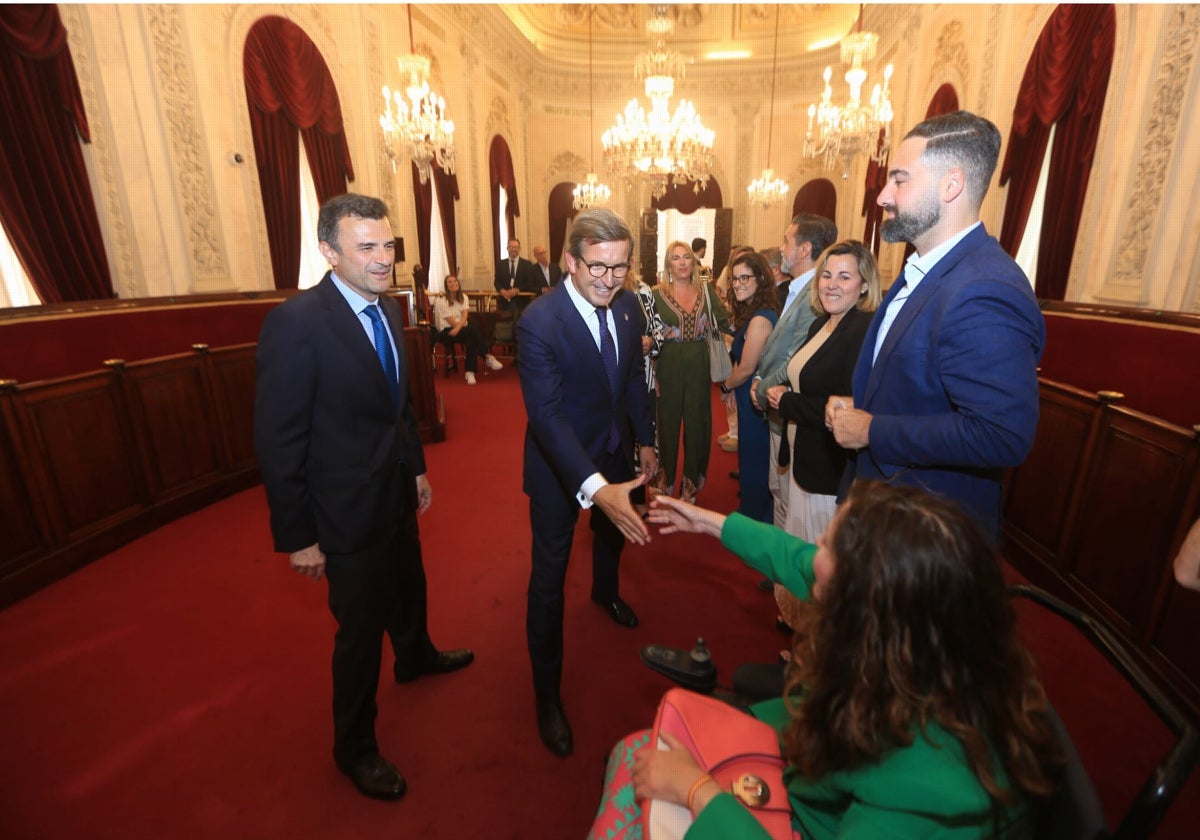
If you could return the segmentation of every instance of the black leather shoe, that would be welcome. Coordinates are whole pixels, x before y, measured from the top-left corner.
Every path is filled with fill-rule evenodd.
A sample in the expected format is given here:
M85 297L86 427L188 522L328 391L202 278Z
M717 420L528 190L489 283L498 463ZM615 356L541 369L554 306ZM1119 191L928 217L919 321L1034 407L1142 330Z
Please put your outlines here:
M439 652L432 658L421 663L417 669L410 671L397 669L393 672L397 683L407 683L413 681L422 676L430 674L443 674L452 672L470 665L474 660L474 653L468 649L457 649Z
M638 618L630 606L618 596L610 601L593 598L593 602L602 607L617 624L629 628L634 628L638 626Z
M376 799L393 801L401 798L405 795L407 788L406 782L394 765L376 753L348 767L339 767L353 782L356 787L362 794Z
M557 756L564 757L570 755L573 749L573 740L571 730L560 700L556 698L537 698L537 712L539 736L548 749Z

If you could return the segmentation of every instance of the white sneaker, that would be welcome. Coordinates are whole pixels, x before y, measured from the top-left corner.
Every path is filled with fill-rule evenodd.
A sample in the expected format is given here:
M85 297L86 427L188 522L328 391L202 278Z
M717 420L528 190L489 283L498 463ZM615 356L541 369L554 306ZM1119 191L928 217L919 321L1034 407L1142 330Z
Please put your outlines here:
M468 385L476 385L476 378L473 372L469 371L465 373L465 379Z
M503 364L492 355L489 354L485 356L485 362L489 370L497 371L503 368Z

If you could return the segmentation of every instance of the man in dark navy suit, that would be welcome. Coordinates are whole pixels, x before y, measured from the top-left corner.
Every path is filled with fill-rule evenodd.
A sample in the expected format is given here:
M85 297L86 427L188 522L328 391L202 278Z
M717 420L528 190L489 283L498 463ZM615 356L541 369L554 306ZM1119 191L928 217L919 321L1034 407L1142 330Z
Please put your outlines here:
M533 251L535 262L534 269L532 273L533 283L528 290L537 294L542 294L550 288L558 284L562 277L562 272L559 265L549 263L549 256L545 246L537 245Z
M853 397L830 397L825 419L841 446L857 451L848 465L846 478L874 478L918 486L960 503L997 541L1001 533L1001 472L1022 462L1032 447L1038 420L1037 365L1044 345L1045 323L1027 277L980 223L980 208L998 159L1001 135L990 121L962 111L926 120L907 134L893 159L888 180L877 202L886 211L880 234L887 242L910 242L916 249L880 306L867 333L853 379Z
M590 209L575 218L566 255L568 278L531 303L517 325L520 379L528 420L524 452L524 490L529 497L532 538L532 563L527 606L527 638L532 665L540 738L555 755L566 756L573 750L572 735L560 698L563 652L564 581L579 509L590 508L593 536L591 597L619 626L636 627L638 617L619 595L618 559L627 538L640 545L649 541L649 530L630 502L629 493L658 471L653 445L640 447L635 454L642 474L634 479L634 441L653 441L652 423L642 372L642 316L634 295L622 294L622 283L631 268L632 234L620 217L605 209Z
M500 312L512 312L518 317L528 303L528 297L520 297L521 293L532 292L535 280L532 275L534 267L529 261L520 257L521 244L519 239L514 237L509 240L507 247L509 258L497 264L494 282L494 287L497 293L496 305Z
M268 312L258 340L255 445L268 502L275 549L289 555L291 569L314 580L328 578L329 606L337 622L333 659L334 761L363 794L380 799L399 799L407 785L395 766L381 756L375 736L376 698L384 634L389 635L395 657L393 675L397 683L465 667L475 658L470 650L437 651L427 631L426 587L416 515L430 508L432 495L408 387L407 359L399 305L385 294L391 284L395 244L382 200L348 193L331 199L319 210L318 245L332 268L319 284Z

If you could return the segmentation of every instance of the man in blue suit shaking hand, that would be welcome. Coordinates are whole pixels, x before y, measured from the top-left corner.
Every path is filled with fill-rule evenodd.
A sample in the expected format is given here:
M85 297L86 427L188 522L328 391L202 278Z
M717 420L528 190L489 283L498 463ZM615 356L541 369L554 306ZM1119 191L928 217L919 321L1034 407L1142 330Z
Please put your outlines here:
M575 218L566 255L568 278L531 303L517 324L520 380L528 421L524 450L524 492L529 496L532 539L532 567L528 590L527 637L535 686L539 735L552 754L566 757L573 749L572 735L560 698L563 652L564 583L578 511L590 507L593 536L591 597L619 626L637 626L636 613L620 598L618 572L620 554L627 538L640 545L649 541L649 530L630 502L629 492L657 473L657 461L652 444L634 449L634 441L653 442L652 420L642 373L643 318L634 295L622 294L622 283L631 269L633 235L619 216L605 209L589 209ZM642 474L634 479L635 455Z
M1021 464L1033 445L1038 416L1037 367L1046 337L1043 318L1026 275L981 224L980 209L998 159L1001 138L995 124L963 110L926 120L911 130L899 146L878 204L886 211L880 234L887 242L910 242L916 249L880 306L869 329L853 377L853 397L831 396L826 409L826 423L842 446L856 451L848 464L843 491L852 478L875 478L919 486L960 503L998 541L1002 523L1001 470Z

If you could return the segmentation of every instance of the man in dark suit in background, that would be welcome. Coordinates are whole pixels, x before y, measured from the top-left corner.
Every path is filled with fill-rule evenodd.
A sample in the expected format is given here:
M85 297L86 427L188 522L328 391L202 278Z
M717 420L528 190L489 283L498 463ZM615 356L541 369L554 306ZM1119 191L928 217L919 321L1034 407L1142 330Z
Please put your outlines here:
M524 452L524 490L529 497L532 538L532 564L527 603L527 636L535 687L539 735L554 755L570 755L574 743L560 697L563 651L564 582L579 510L590 507L593 536L591 597L619 625L635 628L638 618L619 595L619 558L626 538L640 545L650 540L648 529L630 502L629 492L658 470L653 446L641 446L636 453L642 476L634 480L634 440L653 441L652 423L642 372L642 317L635 296L621 293L622 283L631 268L632 234L620 217L606 209L589 209L574 219L566 258L569 278L533 302L517 324L521 386L528 419Z
M521 242L515 237L509 240L507 247L509 258L499 263L496 268L494 286L498 294L497 307L499 312L510 312L518 318L528 302L528 298L519 297L519 293L531 291L533 264L520 257Z
M562 277L562 272L559 266L549 262L547 249L543 246L539 245L534 248L535 267L532 273L535 283L529 290L537 294L541 294L557 284Z
M1020 464L1033 446L1039 411L1037 366L1045 340L1044 321L1027 277L980 223L979 212L997 162L1001 140L997 127L984 118L962 111L926 120L908 133L899 147L878 202L885 212L880 234L887 242L910 242L916 249L875 315L866 336L853 379L853 397L831 397L826 406L826 423L842 446L857 451L848 464L843 494L852 478L883 479L917 486L958 502L998 541L1002 525L1001 471Z
M319 247L332 269L315 288L300 293L267 314L258 340L255 444L268 503L275 550L289 554L292 569L315 580L328 577L329 606L337 622L333 659L334 760L362 793L379 799L399 799L407 784L394 765L380 755L375 736L376 698L384 632L390 637L395 657L393 676L404 683L425 674L450 672L473 661L471 650L437 651L428 636L425 578L416 516L429 508L432 497L408 387L408 370L399 305L385 294L391 283L395 243L382 200L348 193L334 198L321 207L318 224Z

